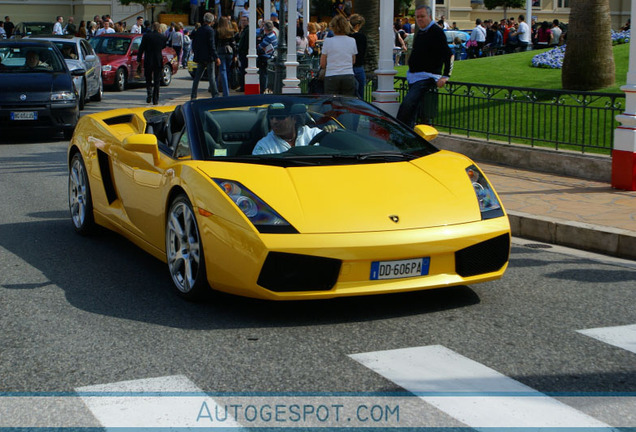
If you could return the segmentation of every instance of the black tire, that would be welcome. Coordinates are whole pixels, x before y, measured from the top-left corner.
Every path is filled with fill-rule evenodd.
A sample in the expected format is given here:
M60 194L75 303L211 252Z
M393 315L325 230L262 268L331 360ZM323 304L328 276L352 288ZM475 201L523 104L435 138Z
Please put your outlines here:
M115 90L120 92L125 90L127 85L127 75L125 69L121 68L119 70L118 68L116 75L114 85Z
M162 71L161 86L169 86L172 80L172 68L170 64L171 63L166 63L163 67Z
M81 154L77 151L73 156L70 163L69 170L68 190L69 194L69 209L71 218L75 231L81 235L89 235L95 228L91 191L85 166Z
M97 93L96 94L91 96L91 100L96 102L100 102L102 100L103 96L103 81L100 79L99 89Z
M172 201L166 219L166 258L170 275L178 295L188 300L198 300L203 298L210 290L207 280L203 247L196 217L189 199L181 193Z

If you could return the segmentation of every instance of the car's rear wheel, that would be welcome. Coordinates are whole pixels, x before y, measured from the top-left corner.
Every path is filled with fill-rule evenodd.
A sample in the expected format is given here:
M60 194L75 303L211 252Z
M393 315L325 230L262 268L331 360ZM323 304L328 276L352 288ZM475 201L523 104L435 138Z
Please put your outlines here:
M79 234L84 235L88 234L95 228L91 193L86 170L81 154L78 152L73 155L69 169L68 189L69 193L69 208L72 221L75 229Z
M98 91L97 93L91 96L91 100L94 101L98 102L102 100L103 96L103 81L100 79Z
M167 86L171 83L172 77L172 69L171 65L168 63L163 66L162 72L162 76L161 85L163 86Z
M202 243L195 215L189 200L185 195L178 195L171 203L166 222L166 257L171 277L179 295L187 299L192 300L201 298L208 290Z
M117 91L121 91L125 90L127 83L127 77L125 69L121 68L119 69L118 69L116 74L114 86Z

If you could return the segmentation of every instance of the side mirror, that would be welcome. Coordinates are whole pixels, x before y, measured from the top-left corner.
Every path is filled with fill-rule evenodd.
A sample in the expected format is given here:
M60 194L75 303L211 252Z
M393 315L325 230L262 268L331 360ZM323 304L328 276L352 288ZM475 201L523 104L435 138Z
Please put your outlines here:
M434 139L438 136L438 130L433 127L428 125L421 124L417 125L416 125L414 129L416 133L428 141L430 141Z
M71 75L74 76L82 76L86 74L86 70L82 68L78 68L80 69L75 69L71 71Z
M138 54L138 49L133 49L132 48L131 53L130 55L134 57L136 57Z
M159 152L157 138L154 134L136 134L125 138L122 145L124 149L133 152L143 153L152 155L154 161L158 163L159 157Z
M88 55L85 57L85 61L89 62L93 62L97 60L97 56L95 55Z

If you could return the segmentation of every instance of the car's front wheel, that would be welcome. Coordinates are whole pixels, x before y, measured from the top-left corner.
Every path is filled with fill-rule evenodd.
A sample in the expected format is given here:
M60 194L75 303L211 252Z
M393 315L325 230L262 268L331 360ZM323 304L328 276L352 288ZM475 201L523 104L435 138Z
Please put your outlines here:
M172 78L172 68L169 62L163 66L162 73L162 77L161 84L162 86L166 86L170 85Z
M79 234L84 235L88 234L95 228L91 193L86 170L81 154L77 151L72 158L69 170L68 188L69 194L69 208L72 221L75 229Z
M122 68L121 68L117 70L117 71L115 79L115 84L114 86L117 91L121 91L125 90L127 82L127 80L126 71Z
M207 284L205 264L201 239L195 215L189 200L185 195L179 195L173 200L168 213L166 223L166 257L171 277L179 295L190 300L200 299L209 289Z

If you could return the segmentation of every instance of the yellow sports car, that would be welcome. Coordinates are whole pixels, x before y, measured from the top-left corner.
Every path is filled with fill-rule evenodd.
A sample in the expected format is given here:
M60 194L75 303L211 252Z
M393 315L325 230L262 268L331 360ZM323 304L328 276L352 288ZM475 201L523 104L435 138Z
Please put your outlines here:
M507 266L510 248L509 220L494 190L476 164L463 155L437 149L426 140L437 135L433 128L418 125L413 131L372 105L354 98L296 95L260 95L196 100L174 107L119 109L82 117L68 148L70 215L77 233L88 234L97 224L116 231L167 264L178 294L196 300L212 289L245 296L274 300L311 299L400 292L477 283L501 278Z

